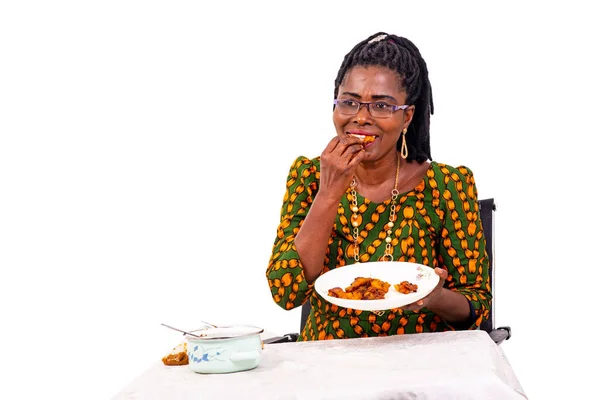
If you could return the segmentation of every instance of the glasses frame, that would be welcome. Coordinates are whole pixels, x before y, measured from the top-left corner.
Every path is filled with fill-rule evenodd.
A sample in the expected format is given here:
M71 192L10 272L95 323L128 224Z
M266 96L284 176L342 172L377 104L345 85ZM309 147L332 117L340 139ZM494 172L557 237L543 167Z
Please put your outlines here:
M366 106L369 113L373 118L388 118L392 116L392 114L399 110L403 110L407 109L410 105L399 105L387 104L393 109L389 116L384 117L380 116L374 116L372 110L372 105L377 103L381 103L381 101L371 102L361 102L356 100L348 99L334 99L333 104L337 107L339 107L338 102L343 101L347 101L349 100L359 104L359 106L355 113L351 114L347 114L340 111L343 115L357 115L362 107Z

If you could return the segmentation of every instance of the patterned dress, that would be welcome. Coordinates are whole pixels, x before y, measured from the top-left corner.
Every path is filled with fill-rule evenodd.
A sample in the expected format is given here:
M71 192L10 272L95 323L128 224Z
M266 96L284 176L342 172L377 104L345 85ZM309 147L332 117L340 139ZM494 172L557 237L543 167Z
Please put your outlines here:
M306 301L310 301L312 310L298 340L334 339L467 329L477 329L489 314L491 296L485 240L479 215L476 185L471 171L463 166L457 168L435 162L431 163L423 180L412 190L399 195L396 207L397 218L392 236L393 256L395 261L413 262L446 269L449 273L444 287L462 294L470 301L471 319L466 323L453 325L425 308L416 312L393 309L378 313L342 308L330 303L320 296L305 279L301 261L294 245L294 240L319 188L320 158L309 159L301 156L294 161L289 172L278 229L266 275L274 301L286 310L300 306ZM386 224L389 220L391 199L380 203L372 202L357 193L359 221L360 262L379 261L385 252ZM337 216L330 237L322 273L355 263L351 219L351 195L349 187L339 204Z

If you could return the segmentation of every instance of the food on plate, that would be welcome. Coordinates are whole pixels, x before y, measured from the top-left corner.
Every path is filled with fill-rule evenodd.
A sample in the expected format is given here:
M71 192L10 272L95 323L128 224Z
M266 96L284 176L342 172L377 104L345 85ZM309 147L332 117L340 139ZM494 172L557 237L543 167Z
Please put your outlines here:
M187 344L188 343L184 342L179 344L168 354L162 358L162 362L166 365L171 366L186 365L189 363L187 349Z
M384 281L373 278L357 277L345 290L339 287L335 287L328 290L328 295L333 297L345 299L358 300L372 300L383 299L388 290L391 285Z
M408 294L412 292L416 292L418 288L418 285L411 283L407 281L403 281L399 284L395 284L394 287L397 291L404 294Z

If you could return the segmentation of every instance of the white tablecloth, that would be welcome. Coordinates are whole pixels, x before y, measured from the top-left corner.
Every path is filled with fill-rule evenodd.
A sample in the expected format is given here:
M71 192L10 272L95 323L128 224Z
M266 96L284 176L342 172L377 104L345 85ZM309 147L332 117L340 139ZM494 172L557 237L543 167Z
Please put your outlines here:
M119 393L113 400L197 399L324 400L412 399L476 400L493 399L526 399L518 380L500 348L482 331L463 331L461 332L429 333L371 338L318 341L265 345L260 364L256 369L230 374L214 374L208 375L193 373L187 366L167 367L159 361Z

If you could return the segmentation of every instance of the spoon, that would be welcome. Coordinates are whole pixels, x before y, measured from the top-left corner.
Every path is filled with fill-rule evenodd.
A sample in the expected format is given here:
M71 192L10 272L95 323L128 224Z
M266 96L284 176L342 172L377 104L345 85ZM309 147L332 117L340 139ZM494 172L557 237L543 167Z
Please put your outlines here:
M209 323L205 321L199 321L202 323L209 326L214 327L212 328L217 328L217 326L213 324Z
M173 330L183 333L186 335L188 335L199 338L202 337L195 334L182 330L181 330L177 328L172 327L163 323L161 323L161 325Z

